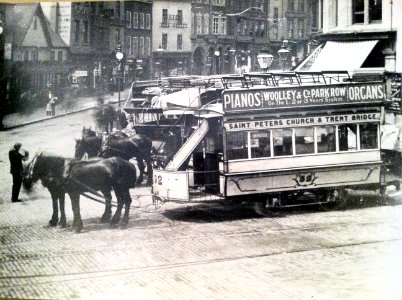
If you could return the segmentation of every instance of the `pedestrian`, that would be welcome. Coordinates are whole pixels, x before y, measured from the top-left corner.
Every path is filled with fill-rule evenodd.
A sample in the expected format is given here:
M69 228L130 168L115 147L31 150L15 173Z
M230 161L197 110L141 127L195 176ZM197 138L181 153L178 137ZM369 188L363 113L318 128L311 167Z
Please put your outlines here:
M55 116L55 109L56 105L57 97L52 97L50 101L51 109L51 115L54 116Z
M22 154L20 153L24 150L21 149L22 145L21 143L15 143L14 148L9 151L10 169L10 173L11 173L13 177L12 196L11 201L14 202L20 202L22 201L18 198L22 182L23 176L23 169L22 160L27 160L29 155L27 151L23 151L26 153Z
M49 100L46 106L46 114L47 116L51 116L52 112L50 100Z

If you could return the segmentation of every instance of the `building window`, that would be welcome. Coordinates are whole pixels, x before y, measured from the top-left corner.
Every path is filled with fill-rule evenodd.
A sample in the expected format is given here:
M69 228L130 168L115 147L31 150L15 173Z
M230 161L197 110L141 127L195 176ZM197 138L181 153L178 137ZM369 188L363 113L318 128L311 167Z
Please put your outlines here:
M219 18L213 18L213 34L218 34L219 32Z
M120 31L119 29L115 29L115 40L116 46L119 42L120 44L121 39L120 41Z
M133 15L133 28L138 28L139 23L138 12L134 12Z
M183 12L182 10L178 10L177 13L177 17L176 24L179 26L177 27L181 27L183 23Z
M136 56L134 57L138 56L138 37L133 37L132 40L132 52L133 56Z
M352 11L352 18L353 24L360 24L377 23L381 22L382 18L382 0L353 0Z
M197 29L196 33L198 34L202 34L202 15L203 14L199 13L197 15Z
M294 34L294 24L293 19L289 19L288 22L288 38L293 38Z
M133 54L132 51L132 38L129 36L127 36L126 39L126 50L129 56L131 56Z
M167 34L162 34L162 49L167 50L167 46L168 38Z
M54 51L50 51L50 61L55 61L55 52Z
M126 27L128 28L132 28L132 12L130 11L126 11Z
M279 16L279 11L278 7L274 7L273 19L276 20L278 20Z
M144 37L140 37L139 42L139 56L142 57L144 56L145 48L144 41Z
M146 37L146 55L149 56L151 55L151 41L150 37Z
M378 22L382 20L382 0L369 0L369 22Z
M292 11L293 13L295 6L295 1L293 0L288 0L288 11Z
M79 20L75 20L75 26L74 39L74 43L77 43L75 44L79 43L79 34L80 26L80 22Z
M89 25L88 21L84 21L84 42L86 45L89 41Z
M160 25L167 27L168 23L168 10L166 9L162 9L162 24Z
M224 35L226 35L226 18L220 18L220 29L219 34Z
M303 38L304 36L304 19L299 19L298 22L298 36L299 38Z
M353 23L356 24L363 24L364 22L364 1L366 0L354 0L352 10L353 8Z
M117 1L115 4L115 17L116 19L120 19L121 8L120 7L120 1Z
M182 50L183 44L183 38L182 34L178 34L177 37L177 50Z
M150 30L151 28L151 16L150 14L146 14L146 29Z
M36 48L32 50L32 60L34 61L38 61L38 49Z
M140 13L140 29L144 29L145 27L145 17L144 13Z
M300 13L304 13L305 7L304 0L298 0L298 12Z
M63 59L63 52L62 51L58 51L57 61L58 59L58 61L62 61Z
M209 14L204 14L203 16L203 20L204 34L207 34L205 35L209 34Z

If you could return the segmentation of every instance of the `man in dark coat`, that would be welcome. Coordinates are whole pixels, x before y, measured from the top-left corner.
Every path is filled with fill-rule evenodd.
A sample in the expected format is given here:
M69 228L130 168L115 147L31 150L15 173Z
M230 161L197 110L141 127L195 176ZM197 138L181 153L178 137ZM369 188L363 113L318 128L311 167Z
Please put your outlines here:
M26 160L28 157L28 152L25 152L25 156L20 153L21 147L21 143L16 143L13 148L9 151L10 169L10 173L11 173L13 177L12 196L11 201L14 202L20 202L22 201L18 198L22 182L23 176L23 167L22 160Z

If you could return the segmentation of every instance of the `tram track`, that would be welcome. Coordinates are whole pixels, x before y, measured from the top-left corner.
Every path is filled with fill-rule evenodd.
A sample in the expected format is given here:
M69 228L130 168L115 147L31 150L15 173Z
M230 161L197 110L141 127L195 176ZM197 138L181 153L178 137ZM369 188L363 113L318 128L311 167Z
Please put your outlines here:
M3 254L0 258L0 264L43 259L65 258L68 256L74 257L87 253L98 253L118 251L122 249L133 249L159 246L164 244L169 245L176 243L180 244L189 242L200 243L204 241L235 238L234 239L241 237L246 238L256 236L285 235L301 233L306 233L335 230L340 230L340 228L355 227L379 227L385 225L386 221L373 221L371 222L347 222L328 224L301 226L286 226L279 228L266 228L273 224L269 222L250 227L250 223L246 221L244 225L238 224L239 227L245 226L248 229L242 230L234 230L211 233L205 228L204 233L194 228L194 234L182 236L169 236L163 233L167 228L169 231L174 227L174 232L181 232L188 228L188 224L180 224L176 225L173 223L163 227L133 227L136 231L133 236L130 232L118 232L119 241L115 244L111 244L110 241L104 241L102 232L90 236L89 243L82 244L82 235L73 234L68 236L68 243L59 243L60 235L65 234L60 231L52 235L45 245L40 238L9 243L5 246L0 246L0 249ZM152 237L152 230L162 231ZM33 251L22 251L27 248L36 249ZM151 230L150 235L146 234L145 230ZM147 236L146 241L142 240L143 235ZM52 239L57 246L52 246ZM6 249L14 249L7 253ZM141 241L140 247L137 240ZM127 240L133 239L133 243ZM261 220L269 220L267 219L258 219Z
M59 282L77 281L115 276L123 276L143 272L152 272L173 269L185 268L203 265L219 264L244 260L249 260L273 257L284 254L288 255L321 251L325 251L346 248L372 245L384 243L388 244L401 242L402 238L396 239L370 241L356 243L340 244L322 248L314 248L296 249L292 251L284 252L280 251L253 255L245 255L212 259L200 260L195 261L161 264L141 267L119 268L119 269L95 271L70 273L50 274L15 276L0 276L0 282L7 281L4 285L0 283L0 288L13 288L25 286L29 280L29 284L34 286L39 285L51 284ZM271 275L278 271L272 271ZM12 283L14 280L20 283ZM43 281L39 279L47 279Z

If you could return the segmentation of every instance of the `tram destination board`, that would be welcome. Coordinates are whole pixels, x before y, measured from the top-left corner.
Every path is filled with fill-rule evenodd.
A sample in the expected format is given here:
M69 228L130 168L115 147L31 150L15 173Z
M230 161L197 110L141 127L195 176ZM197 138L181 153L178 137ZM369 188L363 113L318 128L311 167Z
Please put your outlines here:
M385 100L386 95L385 90L385 84L381 83L354 83L350 84L328 85L273 88L258 88L225 90L222 95L224 112L230 112L269 109L314 106L331 105L354 104L367 103Z

